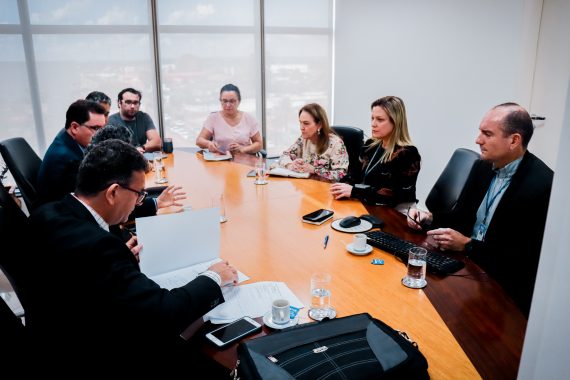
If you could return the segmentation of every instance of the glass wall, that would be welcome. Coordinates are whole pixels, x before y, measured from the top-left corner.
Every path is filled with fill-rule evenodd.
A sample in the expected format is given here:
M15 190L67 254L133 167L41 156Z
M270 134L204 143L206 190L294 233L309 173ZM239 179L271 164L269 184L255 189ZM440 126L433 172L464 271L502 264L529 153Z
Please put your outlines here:
M125 87L133 87L143 92L141 109L150 115L165 136L173 137L175 147L192 147L208 113L220 110L219 90L226 83L236 84L243 94L240 109L255 116L261 124L269 153L275 155L291 144L299 135L297 116L298 108L307 102L320 102L330 113L332 80L332 14L333 0L302 1L256 0L122 0L1 0L0 8L0 79L3 84L0 94L0 139L23 135L41 157L65 121L65 111L72 102L94 90L103 91L113 99L112 112L117 112L117 93ZM160 82L160 99L156 94ZM157 34L152 31L155 22Z

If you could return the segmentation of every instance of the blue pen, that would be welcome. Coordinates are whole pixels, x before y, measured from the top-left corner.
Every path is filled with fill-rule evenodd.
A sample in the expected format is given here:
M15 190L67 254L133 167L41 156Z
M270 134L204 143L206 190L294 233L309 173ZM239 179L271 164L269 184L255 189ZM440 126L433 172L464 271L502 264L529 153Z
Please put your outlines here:
M328 248L327 247L328 242L329 238L329 235L326 235L324 239L324 249Z

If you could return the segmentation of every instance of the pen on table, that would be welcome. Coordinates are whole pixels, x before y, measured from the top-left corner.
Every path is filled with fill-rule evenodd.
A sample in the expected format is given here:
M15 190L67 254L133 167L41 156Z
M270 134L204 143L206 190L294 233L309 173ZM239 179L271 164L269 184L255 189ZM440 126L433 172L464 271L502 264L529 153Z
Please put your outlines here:
M326 235L324 239L324 245L323 249L326 249L327 247L328 242L329 238L329 235Z

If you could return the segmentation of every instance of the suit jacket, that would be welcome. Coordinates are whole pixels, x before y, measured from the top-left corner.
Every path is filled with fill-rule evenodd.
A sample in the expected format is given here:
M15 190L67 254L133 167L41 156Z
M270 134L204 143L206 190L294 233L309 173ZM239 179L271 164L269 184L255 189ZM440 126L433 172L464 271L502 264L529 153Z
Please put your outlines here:
M38 191L40 204L60 200L66 195L75 191L78 169L85 154L77 142L63 129L57 135L45 154L38 176ZM129 219L148 216L155 215L157 211L155 201L149 197L146 198L142 205L136 207Z
M29 219L29 230L34 231L25 289L29 298L26 322L42 356L48 356L52 365L75 363L92 368L112 362L121 368L137 365L147 369L165 365L160 359L171 360L183 345L179 334L192 323L224 300L219 286L208 277L201 276L181 287L170 290L164 289L141 273L137 261L123 242L100 227L86 208L70 194L61 201L46 204L35 211ZM185 363L190 364L193 358L187 357Z
M74 139L63 128L57 135L45 154L38 175L38 192L40 203L44 203L61 199L67 194L75 190L77 172L84 155L83 150Z
M522 311L528 316L540 254L553 177L553 171L533 154L527 151L495 211L483 241L475 241L470 256L475 261L502 285ZM494 174L491 164L478 160L466 183L466 189L453 212L446 214L434 215L434 225L444 227L450 227L457 230L467 236L471 236L476 218L476 213L486 193Z

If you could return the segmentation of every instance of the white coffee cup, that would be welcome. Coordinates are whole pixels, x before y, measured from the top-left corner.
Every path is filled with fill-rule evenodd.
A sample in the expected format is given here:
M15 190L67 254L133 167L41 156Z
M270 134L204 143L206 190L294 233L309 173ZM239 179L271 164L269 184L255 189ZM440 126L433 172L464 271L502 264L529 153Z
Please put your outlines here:
M278 299L273 301L272 306L272 322L276 324L284 324L290 322L290 304L288 300L284 299Z
M358 252L362 252L366 250L367 242L367 237L365 234L359 233L354 235L353 242L353 250Z

